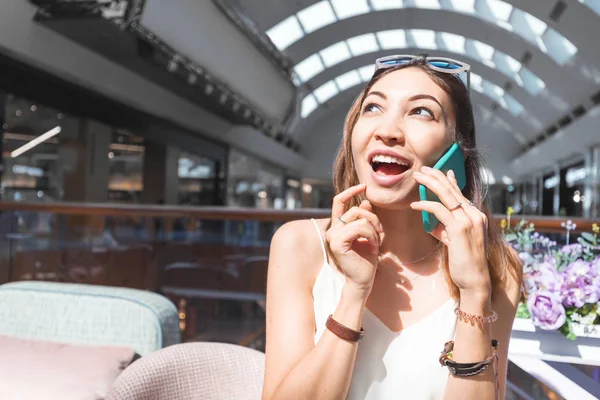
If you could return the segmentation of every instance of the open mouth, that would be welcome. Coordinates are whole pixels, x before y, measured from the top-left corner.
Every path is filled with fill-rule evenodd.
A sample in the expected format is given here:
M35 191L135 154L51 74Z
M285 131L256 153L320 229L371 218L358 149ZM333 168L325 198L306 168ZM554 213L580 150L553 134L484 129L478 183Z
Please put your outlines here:
M380 155L375 155L371 160L371 166L374 172L379 175L390 176L400 175L408 170L410 166L405 160L401 160L392 156Z

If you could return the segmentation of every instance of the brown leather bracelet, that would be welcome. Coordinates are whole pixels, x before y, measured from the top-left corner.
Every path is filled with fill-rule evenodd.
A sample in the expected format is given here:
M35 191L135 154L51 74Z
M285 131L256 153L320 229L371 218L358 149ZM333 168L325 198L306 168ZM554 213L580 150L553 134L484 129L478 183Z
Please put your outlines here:
M330 314L326 322L326 327L333 333L340 338L347 341L354 342L359 342L363 339L365 331L361 326L360 331L356 331L345 326L334 320Z

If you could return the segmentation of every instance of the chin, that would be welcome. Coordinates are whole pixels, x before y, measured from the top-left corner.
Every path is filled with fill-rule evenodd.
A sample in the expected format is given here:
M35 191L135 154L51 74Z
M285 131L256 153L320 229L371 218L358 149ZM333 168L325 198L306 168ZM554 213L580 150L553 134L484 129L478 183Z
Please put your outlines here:
M416 184L409 187L402 185L398 187L392 188L383 187L376 184L367 182L367 189L365 194L368 201L376 208L395 210L401 210L410 208L411 203L419 200L418 189Z

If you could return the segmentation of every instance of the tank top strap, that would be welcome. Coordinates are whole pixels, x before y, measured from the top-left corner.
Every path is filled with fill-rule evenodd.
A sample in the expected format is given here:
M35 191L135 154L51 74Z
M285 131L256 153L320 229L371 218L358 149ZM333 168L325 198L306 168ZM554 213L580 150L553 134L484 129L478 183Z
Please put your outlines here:
M328 263L327 250L326 252L325 243L321 230L314 218L311 219L317 231L317 232L320 242L323 255L324 263Z

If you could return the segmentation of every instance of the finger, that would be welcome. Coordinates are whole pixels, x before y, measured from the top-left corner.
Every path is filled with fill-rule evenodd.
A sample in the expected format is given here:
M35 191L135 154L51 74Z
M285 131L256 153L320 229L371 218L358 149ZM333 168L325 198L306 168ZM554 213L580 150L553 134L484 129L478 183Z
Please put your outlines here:
M443 224L439 224L432 230L431 235L433 236L445 245L448 246L449 244L449 239L448 234Z
M354 207L350 208L347 212L342 215L342 220L347 223L354 221L358 219L363 218L369 221L373 226L377 232L382 232L383 228L377 215L366 209L362 208L362 203L360 207Z
M483 222L487 227L487 216L476 207L472 203L472 202L463 195L458 185L455 174L452 170L448 170L447 176L449 180L452 185L455 195L459 195L457 194L460 193L460 198L464 200L463 205L463 209L470 218L474 224Z
M353 242L361 238L367 240L372 247L374 252L375 253L379 251L379 236L371 224L365 219L359 219L345 225L343 229L340 229L338 239L342 244L343 251L346 252L350 250Z
M353 186L343 191L337 195L333 198L332 207L332 223L341 223L338 218L343 215L346 210L348 202L355 196L365 191L367 185L363 184L358 184L360 185Z
M422 211L426 211L435 215L438 220L447 228L452 228L456 224L458 220L454 216L451 211L439 202L431 201L418 201L410 204L410 206L413 210Z
M450 191L453 195L455 199L461 202L465 199L464 196L459 188L455 178L454 171L450 170L445 174L441 171L433 168L427 167L423 167L422 172L426 174L434 177Z
M368 211L372 212L372 204L367 200L363 200L359 206L359 207Z
M426 173L419 172L415 172L413 175L416 181L421 184L425 186L434 193L435 193L442 203L447 209L451 209L455 208L460 201L456 197L450 188L440 181L436 175L431 173L423 168Z

